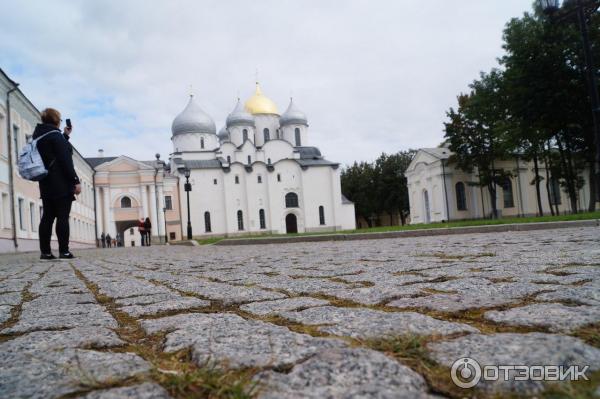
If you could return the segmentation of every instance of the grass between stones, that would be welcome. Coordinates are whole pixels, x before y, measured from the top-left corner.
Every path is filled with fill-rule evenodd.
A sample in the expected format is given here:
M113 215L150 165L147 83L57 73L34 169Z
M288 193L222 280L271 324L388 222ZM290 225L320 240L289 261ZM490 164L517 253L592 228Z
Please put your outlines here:
M571 335L581 339L589 345L593 346L600 349L600 323L594 323L596 324L591 324L580 328L574 331Z
M98 302L117 320L118 327L115 331L119 337L127 344L123 346L109 350L113 352L125 352L137 354L152 365L152 369L146 377L159 384L164 388L175 398L244 399L253 397L257 388L252 378L258 370L253 369L233 370L211 364L197 365L193 362L190 350L185 350L173 353L164 353L162 349L166 333L162 333L150 335L145 334L138 321L124 312L120 311L114 300L100 293L98 286L86 278L79 270L72 266L77 277L82 281L95 297ZM97 389L123 386L142 381L144 376L114 384L91 385L83 381L83 388L89 391ZM203 311L218 310L201 308ZM178 314L183 312L177 311L170 314ZM80 391L78 395L84 393Z

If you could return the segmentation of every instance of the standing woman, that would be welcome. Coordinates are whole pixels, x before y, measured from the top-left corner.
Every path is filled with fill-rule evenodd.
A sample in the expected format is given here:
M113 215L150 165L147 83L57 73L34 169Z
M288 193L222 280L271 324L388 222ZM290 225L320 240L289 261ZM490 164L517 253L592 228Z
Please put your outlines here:
M150 219L147 217L144 223L144 228L146 236L146 245L149 246L151 245L151 229L152 227Z
M141 246L145 246L145 224L143 219L144 218L140 219L138 224L138 228L141 238Z

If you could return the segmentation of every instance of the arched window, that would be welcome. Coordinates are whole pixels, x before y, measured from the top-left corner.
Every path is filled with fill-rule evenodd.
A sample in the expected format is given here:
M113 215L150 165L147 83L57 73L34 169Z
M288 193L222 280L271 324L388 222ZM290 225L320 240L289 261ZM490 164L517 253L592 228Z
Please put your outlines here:
M270 132L268 128L265 128L263 131L264 137L264 141L265 143L269 141L270 139Z
M281 174L277 174L277 178L278 182L281 182Z
M204 139L205 138L202 138L200 139L201 149L204 149L205 148Z
M248 131L247 129L243 129L243 141L244 143L247 139L248 141Z
M506 177L508 178L505 178L502 184L503 193L504 207L505 208L512 208L514 207L514 203L512 185L510 178Z
M457 210L462 211L463 211L467 210L466 201L466 199L465 186L463 182L458 182L455 186L456 196Z
M325 225L325 217L324 208L323 206L319 206L319 217L320 225Z
M300 130L299 128L295 128L295 145L297 146L301 146L301 139Z
M263 176L259 175L257 177L257 181L260 185L262 182L262 177Z
M252 162L251 156L249 154L247 158L248 160L248 161L249 166Z
M205 230L207 233L211 232L211 221L210 214L207 210L204 214Z
M131 208L132 206L132 202L130 198L126 196L125 196L121 198L121 208Z
M268 158L268 163L267 161L268 165L271 165L272 164L271 159L272 158Z
M259 212L260 229L266 229L266 226L265 213L264 209L260 209Z
M235 184L239 184L239 177L237 174L235 177Z
M240 210L238 210L237 213L238 229L239 231L243 231L244 229L243 216L243 212Z
M231 163L231 156L228 155L227 158L227 163Z
M286 208L297 208L299 207L298 196L296 193L290 193L286 194L285 199Z

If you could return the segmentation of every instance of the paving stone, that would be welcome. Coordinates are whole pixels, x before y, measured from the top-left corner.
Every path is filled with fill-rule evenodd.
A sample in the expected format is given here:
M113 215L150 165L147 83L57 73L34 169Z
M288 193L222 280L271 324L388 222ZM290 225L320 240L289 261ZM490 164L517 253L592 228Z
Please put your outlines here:
M445 335L463 332L479 332L474 327L464 324L442 321L416 312L386 312L363 308L344 308L329 306L311 308L298 312L281 312L281 316L302 324L319 326L319 331L331 334L356 338L376 338L411 334L422 335Z
M61 331L40 331L28 333L0 343L0 351L3 355L0 362L14 362L10 358L10 354L28 352L38 352L56 349L69 348L97 349L114 347L123 345L126 343L117 337L115 332L109 329L100 327L79 327L73 329Z
M119 309L133 317L153 315L168 311L173 311L210 306L210 302L196 298L186 297L181 297L178 299L173 299L151 304L126 306Z
M402 308L423 308L445 312L456 312L464 310L498 306L513 303L519 300L503 297L493 297L474 295L450 294L433 294L424 296L409 298L401 298L387 303L387 306Z
M296 297L292 298L270 301L256 302L240 306L240 309L253 314L260 315L276 314L282 312L318 306L324 306L329 304L329 301L308 297Z
M138 385L95 391L79 398L86 399L170 399L171 397L166 390L159 385L154 383L144 383Z
M591 371L600 369L600 349L588 345L579 339L568 336L540 333L517 334L513 333L504 333L491 335L473 334L447 341L430 344L428 347L434 359L449 368L455 361L464 357L472 358L482 366L487 365L545 365L584 366L589 365ZM514 381L514 374L509 374L509 381L500 380L495 382L482 380L477 387L489 391L497 393L507 393L514 391L520 394L530 394L541 391L544 387L540 381Z
M181 291L193 293L212 300L220 301L226 305L238 303L250 302L262 300L279 299L287 297L284 294L253 287L237 286L227 284L204 281L197 279L186 279L171 283L173 287Z
M343 342L335 339L315 338L308 335L295 333L284 327L258 321L244 319L232 313L222 313L218 314L201 314L179 315L159 319L143 321L142 326L148 335L161 331L168 331L164 348L165 352L172 352L191 347L194 361L201 365L211 362L233 368L254 367L282 367L291 365L326 349L345 346Z
M3 323L9 319L10 319L11 315L12 308L11 306L1 305L0 308L0 323Z
M589 305L600 306L600 291L599 287L590 285L591 286L571 287L564 287L558 290L552 292L542 293L536 296L536 300L547 301L571 301Z
M363 349L345 349L324 350L302 363L297 365L288 374L271 371L263 372L257 375L255 379L259 384L260 390L257 398L266 399L279 399L310 398L314 399L331 398L376 398L380 399L393 398L433 398L428 393L423 377L405 366L379 352Z
M14 293L10 293L0 294L0 305L17 305L21 303L22 299L21 293L17 292L12 292Z
M554 332L571 332L582 326L600 321L600 307L594 306L566 306L562 304L554 303L544 303L542 304L534 304L521 307L513 308L503 311L490 311L485 313L485 318L492 321L505 324L538 327L544 327Z

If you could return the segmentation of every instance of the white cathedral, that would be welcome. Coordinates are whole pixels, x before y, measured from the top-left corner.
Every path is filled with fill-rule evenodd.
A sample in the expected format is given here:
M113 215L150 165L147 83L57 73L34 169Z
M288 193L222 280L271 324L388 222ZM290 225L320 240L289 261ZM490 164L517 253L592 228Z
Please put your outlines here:
M171 174L178 177L182 232L185 238L188 209L185 187L186 174L191 184L189 207L194 236L247 234L252 233L283 233L322 232L355 229L355 206L342 195L339 164L326 160L317 147L309 146L307 117L291 100L288 109L280 115L275 103L263 94L257 82L255 94L243 104L239 101L226 120L226 125L217 133L214 121L196 102L192 95L185 109L172 122L173 153L170 158Z

